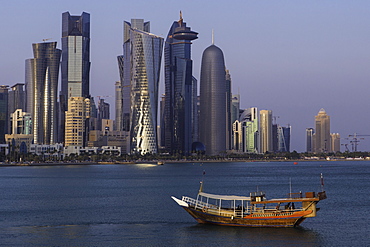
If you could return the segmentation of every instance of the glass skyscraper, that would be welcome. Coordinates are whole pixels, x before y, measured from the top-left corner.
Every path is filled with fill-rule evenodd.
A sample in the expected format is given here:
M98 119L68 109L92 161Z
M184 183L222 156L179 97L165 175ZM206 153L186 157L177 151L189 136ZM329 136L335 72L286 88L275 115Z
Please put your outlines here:
M202 57L200 87L200 117L199 121L200 127L199 134L200 132L200 140L205 146L207 155L216 155L225 154L226 148L226 126L227 113L226 109L227 105L227 98L226 75L224 59L222 50L213 44L204 50Z
M0 85L0 144L5 143L5 135L8 131L9 118L8 107L8 86L4 85Z
M149 33L150 29L150 23L140 19L134 19L130 22L124 22L124 42L123 49L124 51L123 58L118 58L122 85L122 130L130 130L130 152L142 154L149 153L157 153L158 149L157 134L158 89L163 45L163 38Z
M165 95L164 118L164 125L165 147L168 152L173 153L179 153L187 155L191 152L191 146L194 141L197 141L196 133L197 115L196 109L197 97L197 80L192 75L191 45L191 41L197 39L197 33L193 31L184 23L180 11L180 20L173 23L168 33L164 50L165 62Z
M122 94L118 96L116 104L120 109L116 109L117 114L116 115L116 130L123 131L130 131L130 126L131 98L131 46L130 39L131 29L141 30L148 33L150 32L150 22L146 22L142 19L131 19L131 23L124 20L123 41L123 55L117 56L119 70L120 80L119 85L116 85L116 89L119 88Z
M90 14L83 12L81 16L71 16L69 12L62 13L62 60L61 64L62 82L62 95L64 98L66 105L68 99L71 97L89 97L89 83L90 61Z
M57 121L57 99L58 85L59 67L61 54L61 50L56 48L57 42L46 42L42 43L37 43L33 44L33 48L34 58L26 60L26 76L27 110L31 115L34 140L34 144L53 144L57 143L58 126Z

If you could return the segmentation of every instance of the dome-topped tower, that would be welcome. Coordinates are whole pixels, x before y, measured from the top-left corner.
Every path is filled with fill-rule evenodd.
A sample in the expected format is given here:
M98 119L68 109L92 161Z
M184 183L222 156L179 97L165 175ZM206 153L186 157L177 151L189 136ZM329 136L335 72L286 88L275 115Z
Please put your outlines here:
M226 75L223 51L218 47L213 44L204 50L202 57L200 87L200 140L205 146L207 155L217 155L226 151L226 93Z

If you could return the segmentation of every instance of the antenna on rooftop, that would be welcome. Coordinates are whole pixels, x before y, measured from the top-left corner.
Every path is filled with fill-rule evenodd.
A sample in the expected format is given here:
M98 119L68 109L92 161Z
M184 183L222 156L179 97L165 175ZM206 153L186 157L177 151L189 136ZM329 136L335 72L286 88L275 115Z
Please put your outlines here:
M214 45L214 29L212 29L212 45Z

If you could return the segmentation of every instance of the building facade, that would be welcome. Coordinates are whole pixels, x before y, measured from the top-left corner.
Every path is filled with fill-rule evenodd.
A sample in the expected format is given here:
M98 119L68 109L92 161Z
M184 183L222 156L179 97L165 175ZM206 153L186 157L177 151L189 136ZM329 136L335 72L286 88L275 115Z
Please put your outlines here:
M58 130L60 129L58 125L58 105L57 101L58 89L59 65L60 65L61 50L56 48L57 42L45 42L41 43L33 43L33 48L34 58L26 60L26 76L25 80L26 84L27 104L27 112L31 113L32 123L32 133L34 137L34 144L54 144L58 142Z
M226 121L227 117L226 110L227 105L226 88L226 75L224 57L222 50L213 44L205 49L202 56L200 86L200 114L199 123L200 127L199 131L200 135L200 140L205 146L207 155L223 155L226 151Z
M131 29L140 30L149 33L150 31L150 22L146 22L142 19L131 19L131 22L124 21L123 36L123 54L117 57L120 78L119 85L116 85L116 90L121 91L121 95L116 98L116 107L118 106L119 113L116 117L116 129L119 131L130 131L130 125L131 103L131 78L132 80L131 72L132 64L131 66L132 56Z
M150 33L150 23L146 22L142 19L132 19L131 22L124 22L124 33L123 58L119 59L119 64L122 87L122 130L130 132L130 152L139 154L154 153L158 152L157 134L158 89L163 45L163 38Z
M338 133L332 133L330 134L331 140L331 152L337 153L335 152L340 152L341 143L340 140L340 134Z
M8 106L8 86L4 85L0 85L0 144L6 143L5 142L5 134L7 134L8 130L9 119Z
M330 116L327 115L326 111L322 108L319 112L315 117L315 124L314 145L314 152L317 153L326 153L331 151L331 146L330 125Z
M59 136L59 140L63 141L65 137L65 113L68 109L68 99L72 97L81 97L90 98L90 68L91 64L90 59L90 14L84 12L79 16L70 15L69 11L62 14L62 50L61 73L61 83L60 106L61 115L60 118L60 125L62 130Z
M277 151L279 152L290 152L290 142L291 130L291 126L289 125L286 127L278 126L277 129L277 131L278 146Z
M84 147L87 141L86 133L87 123L86 119L90 117L90 99L82 97L72 97L68 99L68 110L65 114L65 127L66 125L65 134L65 146L75 146Z
M314 129L315 128L306 128L306 152L308 153L312 153L314 150L313 145Z
M195 106L197 98L197 86L192 74L193 61L191 59L191 41L197 39L197 33L191 30L183 20L180 11L180 20L173 22L166 39L164 51L165 75L165 95L164 118L164 133L165 149L172 154L179 153L187 155L191 152L191 145L196 140L194 137L194 131L197 115Z
M272 140L273 142L272 133L272 111L270 110L261 110L260 113L260 135L261 141L260 139L261 149L261 153L272 152L273 150L273 145Z

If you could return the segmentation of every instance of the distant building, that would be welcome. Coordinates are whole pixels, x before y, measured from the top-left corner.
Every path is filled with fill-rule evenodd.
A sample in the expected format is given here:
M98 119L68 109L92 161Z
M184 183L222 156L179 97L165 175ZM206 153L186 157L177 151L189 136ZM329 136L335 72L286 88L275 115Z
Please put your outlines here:
M10 114L14 113L17 109L21 109L22 111L26 111L26 94L24 88L25 83L17 83L11 87L11 91L9 91L8 96L8 113Z
M58 106L57 102L58 88L59 69L61 54L61 50L56 48L58 42L45 42L41 43L32 43L34 58L26 60L26 82L27 104L27 111L31 114L34 140L34 144L54 144L58 142L58 132L61 128L58 124Z
M233 123L233 134L234 138L233 147L233 151L237 153L259 153L260 148L259 127L259 119L258 108L252 107L241 111L240 118Z
M340 152L340 148L341 144L340 139L340 134L338 133L332 133L330 134L331 144L331 152L337 153L335 152Z
M314 151L313 144L314 129L312 128L306 128L306 152L308 153L312 153Z
M226 94L227 90L226 85L226 75L224 57L222 50L213 44L205 49L202 56L200 86L200 114L199 123L200 127L199 131L200 135L200 140L205 146L207 155L220 155L226 153L226 147L227 105L227 99Z
M270 110L261 110L260 113L260 134L261 142L260 140L261 149L261 153L271 152L273 151L272 138L272 111Z
M0 85L0 144L4 144L5 142L5 135L8 131L9 114L8 111L8 86L2 85Z
M331 151L332 150L331 146L330 127L330 116L327 115L325 110L322 108L319 112L317 116L315 116L315 120L314 149L315 147L314 152L317 153L326 153Z
M115 119L114 130L122 130L122 90L121 86L122 86L120 81L117 81L115 84Z
M231 76L229 70L226 70L226 96L225 94L226 98L226 148L227 150L231 150L232 148L232 121L231 123L232 118L231 114L232 110L232 104L231 106L232 100L232 95L231 91L232 85Z
M286 127L278 126L277 129L278 148L277 151L280 152L290 152L290 142L291 130L291 126L289 125Z

